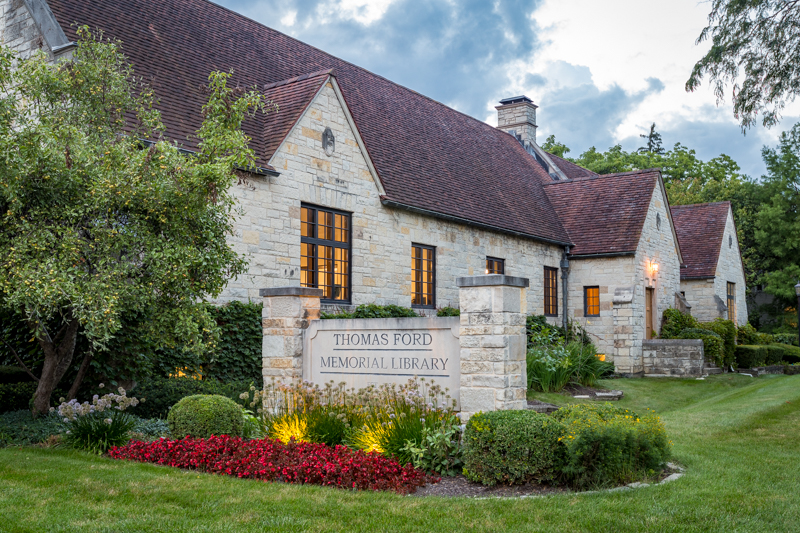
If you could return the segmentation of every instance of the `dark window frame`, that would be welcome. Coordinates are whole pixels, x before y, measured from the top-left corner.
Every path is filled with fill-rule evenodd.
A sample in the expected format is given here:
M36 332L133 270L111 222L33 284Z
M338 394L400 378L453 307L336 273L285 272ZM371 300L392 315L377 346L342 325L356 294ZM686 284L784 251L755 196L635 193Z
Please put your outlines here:
M584 317L600 317L600 299L599 286L584 286ZM588 291L596 288L597 292L597 313L589 313Z
M544 266L544 316L557 317L558 315L558 268L550 267ZM552 276L554 281L551 286L548 278L550 274ZM549 293L552 289L552 294Z
M437 280L436 271L437 259L436 248L437 247L418 243L412 243L412 252L411 257L413 262L414 253L414 248L425 249L432 251L431 258L431 292L428 294L431 304L413 304L414 294L425 294L420 292L415 291L415 284L419 282L414 280L414 274L415 270L412 264L412 288L411 292L412 302L411 307L417 309L436 309L436 284ZM426 272L425 270L421 270L421 272Z
M505 259L488 256L486 258L486 268L487 274L498 274L505 275ZM497 269L495 268L490 268L490 265L497 266L499 263L501 272L492 271Z
M736 283L728 281L726 287L726 292L728 311L728 319L735 322L736 318L736 299L735 295L736 287Z
M347 267L347 283L346 287L347 297L342 299L321 298L320 303L339 304L351 304L352 300L352 230L353 226L352 219L352 213L333 208L311 204L303 202L301 205L301 228L303 223L302 214L304 208L314 210L314 233L318 236L319 220L318 214L320 210L332 214L332 224L333 240L323 239L316 237L303 237L301 229L301 257L302 255L302 244L312 244L318 246L325 246L347 250L348 254ZM344 216L348 219L347 238L347 242L340 242L335 240L336 236L336 215ZM314 288L322 288L318 282L319 272L318 264L315 264L315 269L311 270L315 281L313 287L310 285L302 285ZM335 253L331 260L335 263ZM318 254L314 254L315 259L319 257ZM301 277L302 275L302 265L301 267Z

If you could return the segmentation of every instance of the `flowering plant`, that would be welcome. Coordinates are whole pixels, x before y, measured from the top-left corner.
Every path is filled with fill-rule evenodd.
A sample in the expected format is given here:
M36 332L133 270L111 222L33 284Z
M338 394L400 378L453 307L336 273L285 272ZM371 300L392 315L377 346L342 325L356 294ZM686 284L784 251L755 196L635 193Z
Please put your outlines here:
M129 407L137 406L139 402L137 398L127 396L124 388L120 387L116 393L109 393L102 396L94 395L91 403L87 402L80 403L74 399L67 401L61 397L57 411L67 428L64 439L65 443L73 447L100 454L104 453L113 446L118 446L125 443L130 439L128 433L135 427L135 421L131 416L123 412ZM56 411L55 407L51 408L51 412ZM102 383L99 388L104 388Z
M416 488L440 479L428 475L410 465L402 466L396 461L374 453L369 453L340 446L331 447L327 445L292 441L286 444L276 439L249 440L224 435L201 439L188 438L177 440L162 439L148 443L133 441L122 447L111 448L108 455L115 459L124 459L252 479L298 484L313 484L355 490L388 490L403 494L414 492Z

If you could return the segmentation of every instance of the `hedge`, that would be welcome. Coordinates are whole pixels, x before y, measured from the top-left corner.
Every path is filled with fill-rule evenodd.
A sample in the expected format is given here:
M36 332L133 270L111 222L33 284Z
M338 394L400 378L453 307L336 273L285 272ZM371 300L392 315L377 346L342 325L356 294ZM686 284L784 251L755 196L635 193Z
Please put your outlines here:
M781 344L792 345L796 347L800 347L800 342L799 337L797 333L774 333L773 336L774 341Z
M199 380L183 377L181 378L162 378L152 379L138 385L129 395L146 400L135 407L131 408L131 413L144 418L167 418L170 408L185 397L200 394L214 394L224 396L240 403L239 395L249 390L250 383L244 382L221 383L213 380Z
M414 310L396 305L361 304L353 312L341 311L334 313L321 312L320 319L342 319L365 318L394 318L415 317L419 316Z
M763 366L768 356L768 348L764 345L737 345L735 352L735 356L737 364L739 368L755 368L753 367Z
M738 344L751 346L758 345L766 345L774 342L773 336L765 333L759 332L749 323L737 328L737 340Z
M683 339L701 339L703 342L705 360L713 363L722 368L725 363L724 341L721 336L714 332L703 328L690 328L682 331L676 338Z
M0 413L19 410L27 410L31 409L32 400L38 386L37 382L29 381L18 383L0 384ZM51 394L51 403L55 403L59 398L67 395L63 390L57 389Z
M711 322L701 323L699 327L713 332L720 336L723 340L722 365L718 365L726 367L735 362L735 351L737 335L737 330L736 326L732 321L718 318Z
M666 339L677 339L682 332L687 329L693 329L700 328L700 323L692 316L675 309L668 309L663 312L662 327L660 337Z
M19 367L6 365L0 365L0 384L9 384L27 382L33 381L33 379L28 375L26 371Z

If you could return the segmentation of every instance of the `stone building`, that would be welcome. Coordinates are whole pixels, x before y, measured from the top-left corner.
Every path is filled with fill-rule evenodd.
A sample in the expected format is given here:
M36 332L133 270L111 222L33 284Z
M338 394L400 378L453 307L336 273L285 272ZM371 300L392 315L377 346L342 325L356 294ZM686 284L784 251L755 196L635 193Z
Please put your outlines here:
M691 314L701 321L710 321L716 318L725 318L733 321L738 325L746 325L748 318L744 270L730 202L720 202L671 207L678 237L682 247L684 262L681 266L681 291L691 308Z
M157 96L167 135L188 150L195 148L192 134L199 128L204 97L201 88L211 70L234 71L233 83L258 88L278 109L245 122L243 128L251 138L259 169L234 191L243 211L229 244L249 258L249 273L230 282L220 301L256 299L260 289L298 285L323 289L323 307L349 307L364 303L399 304L430 313L443 306L459 306L456 278L487 273L502 273L531 280L526 293L528 313L546 314L555 324L574 319L583 324L622 373L642 373L642 341L658 331L661 314L679 298L681 251L659 170L600 176L544 151L536 143L536 105L524 95L500 101L497 128L205 0L1 0L3 41L25 56L40 48L56 60L74 47L76 24L104 30L107 37L119 39L137 74L150 82Z

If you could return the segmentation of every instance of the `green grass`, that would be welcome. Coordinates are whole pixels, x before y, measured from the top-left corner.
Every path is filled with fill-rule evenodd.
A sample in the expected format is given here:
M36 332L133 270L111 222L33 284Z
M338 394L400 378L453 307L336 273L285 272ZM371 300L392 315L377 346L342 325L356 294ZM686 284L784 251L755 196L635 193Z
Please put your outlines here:
M273 484L186 472L157 466L119 462L68 450L9 448L0 450L0 531L171 531L379 532L388 531L442 532L505 531L675 532L698 531L755 532L800 531L800 465L800 376L767 376L756 378L722 375L703 380L607 380L603 385L626 391L620 404L634 409L653 408L661 413L674 444L674 458L688 468L685 477L672 483L624 492L588 494L573 493L543 498L515 500L482 500L402 497L383 493L354 493L331 489ZM564 396L535 394L538 399L564 404L570 400Z

